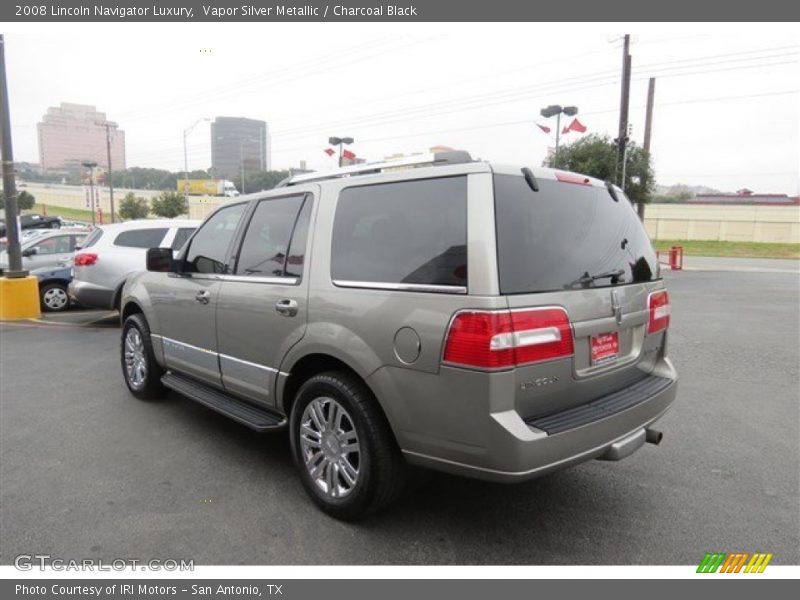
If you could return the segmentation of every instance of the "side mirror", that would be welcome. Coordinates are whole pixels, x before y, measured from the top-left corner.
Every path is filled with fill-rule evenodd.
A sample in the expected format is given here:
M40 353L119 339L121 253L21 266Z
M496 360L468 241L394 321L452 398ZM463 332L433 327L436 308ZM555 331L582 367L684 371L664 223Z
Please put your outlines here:
M35 247L31 248L29 248L24 250L21 254L24 257L29 257L38 254L38 249Z
M168 272L172 270L173 254L173 250L170 248L151 248L147 250L146 267L148 271L157 272Z

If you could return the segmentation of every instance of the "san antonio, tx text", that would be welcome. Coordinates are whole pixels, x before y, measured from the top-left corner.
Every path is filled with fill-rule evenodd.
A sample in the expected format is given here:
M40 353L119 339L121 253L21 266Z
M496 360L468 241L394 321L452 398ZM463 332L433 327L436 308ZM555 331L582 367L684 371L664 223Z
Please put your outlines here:
M257 6L253 5L227 6L202 5L203 17L213 17L223 19L227 17L358 17L418 17L417 6L378 5L369 7L350 7L338 5L316 6L312 5L292 6L279 4L271 6ZM195 18L194 7L147 6L125 6L85 5L75 6L47 5L16 5L16 16L89 17L112 17L122 19L132 17L181 17L188 20Z

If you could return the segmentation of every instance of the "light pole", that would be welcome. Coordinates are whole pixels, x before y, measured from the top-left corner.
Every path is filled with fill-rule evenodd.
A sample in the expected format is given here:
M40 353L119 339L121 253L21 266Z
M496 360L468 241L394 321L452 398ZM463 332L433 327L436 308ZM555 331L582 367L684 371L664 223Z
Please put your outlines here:
M185 172L184 194L185 196L189 193L188 163L187 138L194 128L201 122L206 122L212 119L205 117L195 120L190 126L183 130L183 139L184 161L184 174Z
M342 159L343 145L351 145L355 140L351 137L329 137L328 143L334 146L338 146L339 150L339 154L338 163L339 167L342 167Z
M91 161L86 161L81 163L81 164L89 170L90 198L90 207L92 215L92 222L93 228L96 224L96 213L94 183L94 169L97 165L97 162Z
M558 167L558 155L560 143L561 128L560 125L560 118L562 113L568 116L575 116L578 112L578 108L575 106L569 106L563 107L560 105L550 105L541 109L540 114L547 119L553 116L557 116L556 137L556 143L554 159L554 165Z

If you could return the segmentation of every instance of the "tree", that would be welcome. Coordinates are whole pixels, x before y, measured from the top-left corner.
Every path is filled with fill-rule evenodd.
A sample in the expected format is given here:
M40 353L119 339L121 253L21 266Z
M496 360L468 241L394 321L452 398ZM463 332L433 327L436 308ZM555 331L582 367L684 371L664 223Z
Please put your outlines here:
M559 149L558 157L550 155L545 162L545 166L554 167L592 176L602 180L616 183L615 173L617 158L617 145L607 136L592 134ZM655 175L650 162L650 155L634 142L629 142L627 146L627 164L624 190L630 200L636 204L651 202L655 188Z
M35 197L30 193L26 191L22 191L18 193L17 197L18 211L29 210L33 208L35 203ZM4 194L0 192L0 210L4 209L5 205Z
M281 181L289 176L289 171L279 170L261 171L245 173L245 191L249 193L257 191L268 190L272 189ZM243 190L240 174L232 180L235 186L240 192Z
M122 219L127 220L144 219L151 211L145 198L135 196L134 192L128 192L119 203L118 213Z
M173 218L188 213L189 207L187 199L180 193L176 191L166 191L151 200L151 211L156 215L167 218Z

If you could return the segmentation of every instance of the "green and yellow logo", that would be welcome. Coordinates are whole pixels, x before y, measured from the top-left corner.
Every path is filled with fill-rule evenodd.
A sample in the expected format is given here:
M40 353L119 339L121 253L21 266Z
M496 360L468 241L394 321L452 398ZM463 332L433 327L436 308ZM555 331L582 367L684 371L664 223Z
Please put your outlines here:
M773 556L773 553L706 553L703 559L697 569L696 573L763 573Z

